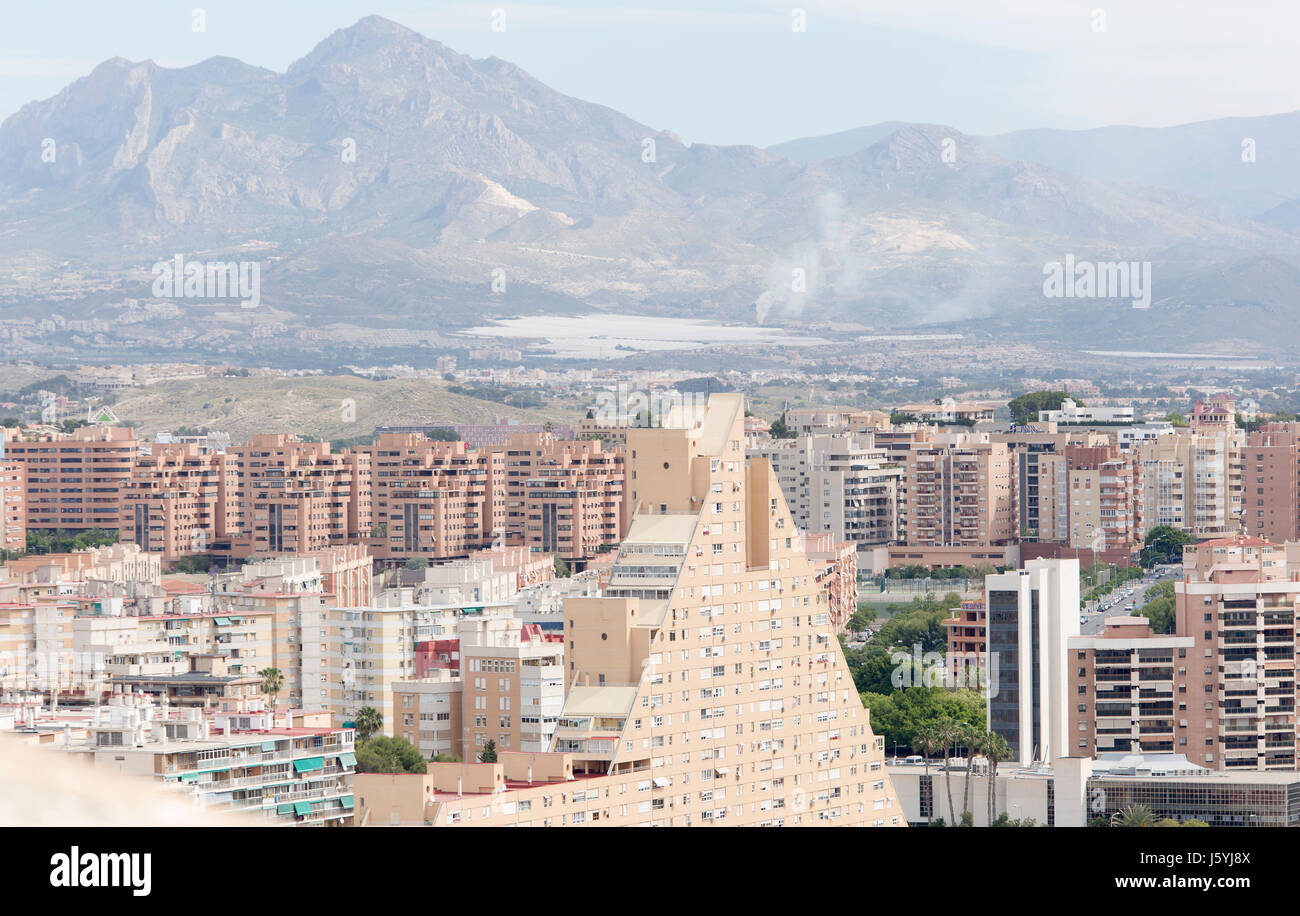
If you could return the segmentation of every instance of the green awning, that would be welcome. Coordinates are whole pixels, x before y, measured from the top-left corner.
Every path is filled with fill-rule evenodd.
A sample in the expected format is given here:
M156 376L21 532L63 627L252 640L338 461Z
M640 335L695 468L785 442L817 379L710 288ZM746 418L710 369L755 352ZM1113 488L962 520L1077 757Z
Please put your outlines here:
M294 765L296 772L300 773L309 772L316 770L323 769L324 765L323 757L314 757L294 761Z
M207 773L229 772L231 768L229 765L219 767L206 769L198 771L200 774Z
M285 815L294 811L294 803L284 803L277 806L277 815Z
M214 622L218 626L228 626L232 624L230 618L224 617L217 617Z
M354 795L348 795L341 798L340 801L343 807L349 809L354 808Z
M355 721L344 721L341 726L343 728L355 728Z
M193 773L187 773L189 774L183 774L180 778L181 783L193 783L197 781L197 774Z
M261 750L264 752L273 752L276 748L276 743L273 741L264 741L261 745Z
M293 803L295 813L302 816L308 816L311 812L311 803L307 801L301 801Z
M350 752L339 754L339 762L341 766L356 766L356 759L354 753Z

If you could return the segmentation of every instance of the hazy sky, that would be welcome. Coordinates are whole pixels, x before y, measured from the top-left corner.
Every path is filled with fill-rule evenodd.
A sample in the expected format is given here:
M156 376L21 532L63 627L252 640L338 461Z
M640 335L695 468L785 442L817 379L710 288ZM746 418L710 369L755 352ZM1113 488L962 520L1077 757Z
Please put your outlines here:
M1076 128L1118 123L1158 126L1226 116L1268 114L1300 109L1300 55L1295 51L1300 5L1286 0L1124 0L795 0L787 3L637 0L622 8L592 2L345 2L341 0L58 0L52 3L7 3L0 12L0 119L34 99L48 98L107 58L149 59L173 68L221 54L280 71L330 33L374 12L475 57L496 56L511 61L557 90L617 109L654 128L673 130L689 142L767 144L889 120L942 123L975 135L1039 126ZM206 32L193 31L191 10L201 7L206 13ZM806 32L792 29L796 7L806 13ZM505 31L492 30L493 11L504 10Z

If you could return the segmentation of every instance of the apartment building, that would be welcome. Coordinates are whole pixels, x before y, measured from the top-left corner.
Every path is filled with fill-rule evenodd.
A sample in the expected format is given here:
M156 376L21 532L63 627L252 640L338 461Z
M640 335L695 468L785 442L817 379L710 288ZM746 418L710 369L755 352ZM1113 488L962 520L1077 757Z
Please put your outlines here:
M497 750L550 751L565 694L564 643L561 634L547 635L536 625L521 626L513 617L472 616L461 619L458 624L461 676L464 692L463 722L465 759L480 753L488 740L496 741Z
M73 643L76 656L93 660L95 670L102 673L97 682L106 682L115 677L181 676L189 672L192 657L217 655L230 675L252 677L266 667L276 667L273 650L274 619L271 611L215 612L196 608L194 612L159 615L137 615L97 613L79 614L73 620Z
M1004 443L957 441L949 444L936 443L918 445L908 453L905 474L906 500L906 544L919 547L978 547L1014 543L1019 536L1015 507L1015 466L1008 448Z
M839 407L790 407L784 414L786 427L800 435L830 435L863 433L891 429L890 413L886 411Z
M817 569L815 580L827 597L828 613L837 634L846 632L849 619L858 611L857 562L857 549L852 543L835 541L829 532L810 533L804 532L803 537L805 553Z
M1277 544L1300 539L1300 423L1267 423L1249 434L1243 452L1243 507L1242 520L1244 533Z
M244 514L244 529L231 542L235 556L306 553L351 542L359 542L371 529L370 455L367 451L333 453L328 442L304 442L291 434L255 435L248 444L231 449L237 460L240 479L240 498Z
M1129 616L1107 618L1103 631L1096 636L1078 636L1068 639L1070 679L1070 738L1074 745L1060 753L1091 758L1110 753L1190 753L1188 737L1184 723L1188 720L1187 668L1195 663L1193 638L1154 634L1146 617Z
M1065 450L1068 533L1067 546L1099 551L1131 548L1142 542L1142 478L1131 455L1122 454L1116 446L1098 447L1070 446Z
M464 686L458 669L430 667L417 678L394 682L392 703L396 719L393 730L395 736L407 740L427 759L443 756L453 756L465 761L465 730L463 726Z
M511 436L503 451L506 495L505 530L506 544L526 546L536 552L554 553L567 560L583 560L617 544L626 528L624 452L621 448L605 449L599 440L574 441L559 440L547 434Z
M536 624L524 624L507 613L490 616L470 615L457 620L457 639L422 643L419 677L393 683L394 733L414 743L428 757L446 753L467 760L477 759L490 740L501 750L549 751L565 695L564 643L561 634L546 634ZM435 645L446 660L429 662Z
M987 662L987 617L984 602L980 600L964 600L953 612L953 616L943 621L946 631L948 673L955 683L969 684L985 670Z
M26 525L28 529L52 529L81 530L93 528L115 531L119 529L121 494L128 485L139 448L133 430L127 427L89 426L66 433L33 433L7 442L5 448L7 460L23 465L26 489Z
M71 688L81 677L74 652L74 620L76 613L76 603L49 596L29 603L0 603L0 681L0 687L5 691L46 693Z
M154 446L150 453L137 457L129 479L122 489L118 531L120 542L138 544L145 550L160 554L164 562L170 564L187 555L209 553L217 542L228 541L242 531L242 514L239 493L239 477L235 457L222 452L206 452L193 443Z
M1245 436L1233 426L1205 426L1177 430L1172 434L1137 443L1135 449L1140 475L1142 537L1156 526L1171 525L1203 539L1220 538L1238 533L1242 515L1244 478L1242 458Z
M990 575L985 578L986 642L990 670L997 665L997 690L990 689L986 701L990 729L1006 738L1013 760L1026 765L1068 754L1071 745L1068 727L1071 701L1067 640L1079 634L1079 562L1075 559L1033 559L1018 571Z
M566 678L570 683L550 753L505 752L498 764L431 764L428 775L385 782L394 794L425 799L421 821L441 825L823 825L904 826L884 765L883 741L873 734L832 628L827 603L770 466L763 459L744 459L743 399L737 395L711 395L706 407L675 407L659 427L628 430L629 486L635 511L603 597L569 598L564 604ZM379 822L392 796L371 799Z
M1182 580L1175 583L1176 633L1194 639L1187 659L1186 712L1180 708L1180 733L1185 727L1189 760L1211 768L1272 770L1296 768L1296 631L1300 613L1300 580L1287 564L1287 549L1256 538L1236 536L1185 547Z
M24 465L20 462L3 460L3 444L0 442L0 550L19 552L26 550L26 483Z
M458 557L493 543L495 536L503 533L506 523L505 506L504 459L500 453L485 449L468 449L465 443L433 441L414 433L380 435L376 444L365 448L371 468L374 508L372 531L367 532L372 553L380 559L420 556L432 559Z
M1060 408L1055 410L1043 410L1039 412L1039 421L1061 424L1124 424L1133 423L1134 413L1132 406L1104 406L1084 407L1069 397L1062 401Z
M88 758L95 767L148 777L192 797L197 808L240 812L264 818L268 826L342 826L350 823L354 812L355 730L330 725L328 714L292 713L277 718L258 703L237 705L213 715L193 706L182 709L158 704L136 695L117 695L106 705L95 708L81 738L74 738L69 729L44 747Z
M837 541L846 541L863 548L896 544L900 536L899 493L902 487L903 466L890 460L884 449L876 448L872 435L801 435L793 439L749 438L746 456L769 461L798 526L810 532L828 532Z
M461 608L431 607L416 604L410 589L391 589L377 596L372 604L362 607L315 607L302 612L299 631L302 695L298 702L306 706L319 706L331 710L340 721L351 721L359 709L369 706L378 710L382 716L384 734L395 735L394 683L417 676L417 644L454 635ZM491 614L491 608L484 608L480 613Z

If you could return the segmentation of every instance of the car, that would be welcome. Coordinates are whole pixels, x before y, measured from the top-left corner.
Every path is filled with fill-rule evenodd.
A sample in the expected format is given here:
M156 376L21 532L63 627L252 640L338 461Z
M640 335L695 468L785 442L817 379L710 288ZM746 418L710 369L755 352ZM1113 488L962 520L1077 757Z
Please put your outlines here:
M1087 616L1081 616L1080 619L1080 624L1086 624L1087 620L1088 620Z

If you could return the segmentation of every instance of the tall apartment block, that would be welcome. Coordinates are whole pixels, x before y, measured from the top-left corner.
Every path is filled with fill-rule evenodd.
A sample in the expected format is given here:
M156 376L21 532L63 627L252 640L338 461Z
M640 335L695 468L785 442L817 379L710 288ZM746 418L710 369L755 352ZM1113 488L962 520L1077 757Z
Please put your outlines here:
M599 440L578 441L558 440L546 434L521 435L513 435L503 450L506 497L505 526L506 544L526 546L537 552L555 553L567 560L582 560L617 545L626 528L624 453L622 449L605 450Z
M234 456L219 452L206 452L194 443L171 445L154 445L150 454L138 456L129 480L122 489L118 539L125 543L134 543L151 552L160 553L164 562L171 563L186 555L208 553L218 542L228 541L240 533L242 520L237 463Z
M368 542L376 558L385 559L421 556L432 560L460 556L493 543L494 533L503 532L506 523L504 473L504 459L499 453L484 449L468 450L463 442L435 442L417 434L382 434L375 444L366 448L373 482L373 521Z
M1266 423L1249 435L1242 453L1243 489L1243 507L1242 520L1244 533L1278 544L1300 539L1300 422Z
M1154 634L1146 617L1118 616L1107 619L1103 631L1096 636L1077 636L1069 639L1070 697L1070 747L1060 754L1093 758L1104 753L1181 753L1200 751L1189 747L1187 731L1188 704L1196 699L1187 695L1187 668L1193 664L1194 640L1189 637Z
M1070 755L1070 677L1067 639L1079 635L1079 561L1075 559L1034 559L1018 571L986 576L985 582L990 688L987 703L989 728L1006 739L1014 761L1024 765ZM991 675L994 664L997 670L995 686Z
M557 634L548 637L537 625L522 625L514 616L469 615L457 621L459 677L443 667L427 670L424 677L393 683L394 735L406 738L430 758L440 753L475 760L490 739L499 751L549 752L563 703L566 686L563 639Z
M911 546L951 547L974 547L1013 543L1018 539L1014 479L1015 466L1008 448L1004 443L976 443L918 445L908 453L905 476L906 496L906 543Z
M19 552L26 550L26 482L24 465L16 461L10 461L3 458L3 443L0 443L0 549Z
M138 448L133 430L125 427L90 426L65 434L42 434L7 441L5 448L7 460L22 463L26 482L26 524L28 529L56 529L79 530L94 528L115 531L119 529L121 495L129 483Z
M953 612L953 616L943 621L946 631L947 654L946 658L950 676L960 683L970 684L971 668L975 669L975 675L985 670L987 662L987 617L983 600L965 600Z
M875 447L871 434L852 435L801 435L793 439L752 438L748 441L747 456L769 461L797 525L808 532L828 532L837 541L851 542L856 548L886 546L899 540L899 493L902 486L903 468L890 460L884 449Z
M304 442L291 434L255 435L248 444L231 450L238 460L244 528L231 544L237 556L304 553L360 540L369 533L371 524L370 459L368 452L332 452L328 442Z
M1244 481L1242 460L1245 437L1235 426L1208 425L1176 430L1173 434L1135 443L1134 448L1140 469L1142 501L1141 522L1142 536L1158 525L1171 525L1203 539L1225 537L1239 532L1243 507Z
M673 407L661 427L628 429L629 485L634 513L604 596L565 600L565 659L569 684L551 754L506 753L499 764L431 764L429 774L406 780L417 795L429 788L423 817L436 825L822 825L903 826L904 819L884 768L883 740L873 734L830 622L826 596L799 541L796 524L767 461L745 458L743 399L737 395L712 395L706 407ZM386 792L399 784L381 777L374 783Z
M1239 536L1202 542L1185 548L1182 581L1175 583L1177 633L1193 638L1194 646L1188 650L1186 712L1180 711L1180 731L1186 731L1189 760L1207 767L1222 769L1294 769L1296 765L1296 630L1300 615L1300 579L1291 573L1284 548L1256 538Z
M1097 447L1067 446L1064 457L1067 464L1068 536L1066 542L1070 547L1097 550L1130 548L1142 542L1142 477L1137 471L1133 457L1120 452L1117 446Z

